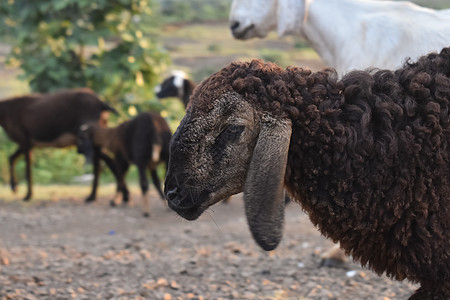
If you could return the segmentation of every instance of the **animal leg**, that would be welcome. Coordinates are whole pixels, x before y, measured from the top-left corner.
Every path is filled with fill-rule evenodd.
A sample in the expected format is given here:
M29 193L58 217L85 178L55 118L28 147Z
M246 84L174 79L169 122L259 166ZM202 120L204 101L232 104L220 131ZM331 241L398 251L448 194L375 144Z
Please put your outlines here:
M143 216L145 217L149 217L150 215L150 209L149 198L148 193L149 185L146 174L146 170L145 166L140 165L138 168L140 180L140 185L142 193L143 207Z
M125 159L120 156L118 161L120 162L118 165L118 176L120 176L119 185L122 192L122 203L124 204L128 204L129 200L129 191L126 184L125 177L126 174L129 168L129 162Z
M321 255L321 261L320 266L328 267L341 268L345 267L348 260L348 258L345 254L344 250L339 247L339 244L335 244L335 245Z
M165 198L161 188L161 184L159 178L155 169L151 169L151 174L152 180L162 200L165 200Z
M125 180L125 176L127 172L129 167L129 163L120 154L116 154L115 157L115 163L114 167L116 172L116 177L117 191L116 195L114 199L110 201L110 206L115 206L120 203L118 202L121 193L122 196L122 203L126 205L129 201L129 193Z
M450 299L450 282L447 277L447 280L444 279L444 281L431 283L427 282L421 282L421 286L408 300L429 300L427 299L439 300Z
M146 217L150 217L150 201L148 192L146 192L142 194L143 204L143 211L144 209L143 216Z
M121 201L119 200L122 198L123 194L122 194L120 189L119 188L118 186L116 192L116 193L113 199L111 200L110 201L110 206L114 207L118 205Z
M26 170L27 188L27 193L23 200L25 201L29 201L31 199L32 195L32 184L31 165L31 150L27 150L29 151L25 151Z
M118 172L116 164L115 165L114 160L100 150L98 153L101 160L102 159L104 161L113 174L117 181L118 173Z
M86 198L85 202L90 203L88 202L93 202L96 198L96 196L98 184L100 169L100 158L99 154L100 150L98 149L94 149L93 162L93 172L94 177L92 187L92 191L90 195Z
M129 202L129 191L127 187L123 177L122 177L119 172L117 187L116 194L112 200L110 201L110 205L113 207L117 206L120 202L125 205ZM122 201L119 199L122 198Z
M23 152L21 148L17 149L15 153L14 153L9 157L10 173L10 184L11 188L14 193L17 192L17 183L15 175L15 166L18 158Z

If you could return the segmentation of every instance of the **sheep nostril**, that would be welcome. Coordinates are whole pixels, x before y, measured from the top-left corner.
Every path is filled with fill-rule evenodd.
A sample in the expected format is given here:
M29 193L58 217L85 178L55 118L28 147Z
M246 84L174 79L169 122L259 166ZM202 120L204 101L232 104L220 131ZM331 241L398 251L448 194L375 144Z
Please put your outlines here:
M238 21L234 21L230 27L231 31L235 31L240 25L240 22Z
M177 199L178 193L178 188L176 187L166 192L166 199L169 201L173 201L176 197Z

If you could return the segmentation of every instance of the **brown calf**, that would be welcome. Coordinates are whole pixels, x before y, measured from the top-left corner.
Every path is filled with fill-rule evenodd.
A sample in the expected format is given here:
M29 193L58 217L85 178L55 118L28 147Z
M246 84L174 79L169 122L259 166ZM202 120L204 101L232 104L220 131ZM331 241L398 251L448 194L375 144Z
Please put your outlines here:
M18 145L18 149L9 157L11 190L16 191L15 164L20 155L24 154L26 162L26 177L28 185L28 190L24 200L30 200L32 196L31 159L31 151L33 147L64 147L76 145L81 125L97 123L101 126L106 126L109 111L117 112L111 107L102 101L90 89L74 89L51 94L40 94L21 96L0 101L0 124L6 132L9 138ZM94 181L91 195L85 200L90 201L95 197L98 182L99 164L99 158L103 158L110 168L113 168L110 158L98 151L94 156Z
M124 179L130 164L134 163L138 169L144 207L144 216L149 216L150 212L148 194L147 194L149 186L146 174L146 170L149 168L153 182L156 187L158 192L164 201L164 196L161 188L161 184L156 172L156 167L160 162L164 162L167 168L169 153L169 145L172 134L167 123L159 114L146 112L140 114L134 118L121 124L114 128L104 128L97 126L89 126L84 129L81 135L82 140L80 144L81 151L92 143L96 149L105 148L114 155L114 161L117 173L117 195L110 203L114 207L121 193L123 202L127 203L129 199L129 192Z

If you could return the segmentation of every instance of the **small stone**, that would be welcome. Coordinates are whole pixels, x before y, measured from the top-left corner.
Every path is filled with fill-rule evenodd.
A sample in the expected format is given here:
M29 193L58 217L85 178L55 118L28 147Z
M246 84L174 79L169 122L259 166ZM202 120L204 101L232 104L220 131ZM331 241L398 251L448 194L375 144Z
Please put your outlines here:
M171 281L170 286L172 289L177 290L181 287L175 282L177 281Z
M44 288L40 288L37 290L37 294L41 296L43 296L48 295L48 291Z
M142 249L141 251L140 249L140 254L142 258L143 259L147 259L147 260L151 259L151 254L148 250Z
M167 280L163 278L159 278L157 281L157 284L160 286L166 286L168 285L168 281Z
M213 291L214 292L218 290L218 286L214 284L210 285L208 289L210 290L208 291Z
M264 286L271 284L271 281L266 279L264 279L262 283Z
M246 289L251 292L256 292L260 290L256 285L252 284L248 286L247 287Z
M354 277L357 273L357 271L353 270L351 271L346 272L346 276L350 278Z
M0 261L0 264L5 265L9 265L10 262L9 261L8 257L2 257Z

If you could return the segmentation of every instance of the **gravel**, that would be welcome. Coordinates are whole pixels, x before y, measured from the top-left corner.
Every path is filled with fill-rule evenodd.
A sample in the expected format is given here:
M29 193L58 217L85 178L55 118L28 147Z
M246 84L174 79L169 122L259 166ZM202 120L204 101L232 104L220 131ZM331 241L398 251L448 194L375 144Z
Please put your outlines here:
M357 263L350 262L339 268L320 267L320 254L331 247L332 243L320 235L297 204L292 203L287 206L284 239L275 251L265 252L258 247L251 238L245 219L241 195L234 196L228 204L217 204L194 222L185 221L168 209L152 191L152 214L150 218L142 217L140 202L130 207L110 208L107 199L103 198L92 204L86 205L81 199L37 200L27 203L0 200L0 299L251 299L382 299L406 299L418 286L410 283L394 281L363 268Z

